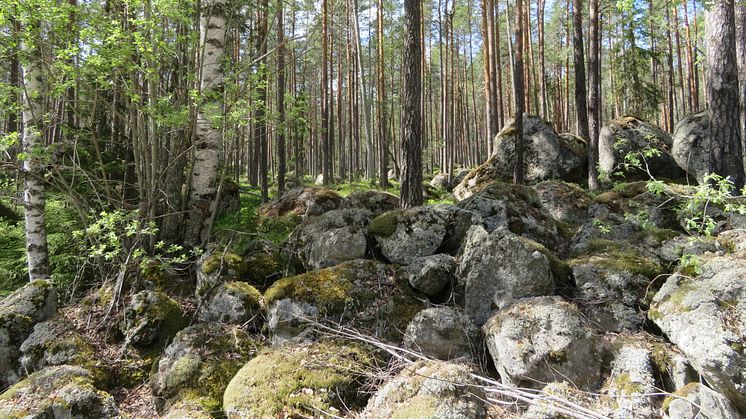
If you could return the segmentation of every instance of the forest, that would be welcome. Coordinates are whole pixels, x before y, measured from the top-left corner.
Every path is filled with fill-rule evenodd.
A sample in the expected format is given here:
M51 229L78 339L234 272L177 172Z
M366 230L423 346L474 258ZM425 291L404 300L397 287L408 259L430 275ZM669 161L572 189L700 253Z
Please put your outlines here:
M746 2L736 0L0 0L0 322L0 416L97 417L581 417L735 418L746 413L746 318L745 252L746 248ZM428 380L458 382L429 396L416 377L424 370ZM424 389L415 394L396 394L404 385Z

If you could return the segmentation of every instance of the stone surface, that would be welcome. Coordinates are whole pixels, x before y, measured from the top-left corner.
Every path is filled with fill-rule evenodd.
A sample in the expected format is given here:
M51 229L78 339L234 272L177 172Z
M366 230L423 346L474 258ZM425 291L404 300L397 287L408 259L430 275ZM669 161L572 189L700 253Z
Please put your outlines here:
M670 135L653 125L632 116L625 116L614 120L600 129L599 141L599 166L602 171L613 175L613 179L621 177L628 180L648 180L650 175L644 170L646 166L650 170L650 174L656 178L679 179L683 177L684 173L676 163L670 153L673 141ZM642 169L634 168L624 169L625 157L631 153L640 160ZM638 153L645 154L647 150L654 150L658 155L643 157Z
M691 114L686 116L677 123L672 136L673 140L672 155L679 167L687 172L690 178L700 184L703 184L703 179L709 168L709 111L705 110L697 113Z
M414 259L407 267L408 277L409 283L414 289L435 298L446 288L456 281L455 273L458 265L454 257L444 254L438 254Z
M543 206L539 197L532 187L495 182L457 204L460 208L475 212L481 216L484 228L489 232L499 228L505 228L516 234L538 242L551 249L557 246L560 240L556 223L549 213Z
M601 360L596 336L576 306L555 296L528 298L520 300L508 308L498 311L483 327L488 349L503 383L536 388L541 388L543 382L568 381L585 390L596 390L599 383Z
M139 346L146 346L156 343L165 344L181 329L186 326L186 320L178 303L163 293L146 290L133 295L130 301L125 308L124 315L119 323L119 329L125 337L126 342Z
M587 193L577 185L555 180L548 180L540 183L534 186L536 192L542 205L554 219L573 226L578 226L584 223L588 220L588 211L593 202L591 198Z
M365 382L363 374L372 367L375 358L365 349L358 346L329 341L321 341L310 344L298 345L281 345L261 351L257 356L243 366L230 382L225 391L223 399L224 411L229 419L277 417L316 417L324 413L345 416L348 409L358 408L357 401L361 399L358 393Z
M665 400L663 409L666 414L668 419L692 419L701 418L724 419L735 419L743 417L733 406L727 398L702 384L697 382L692 382Z
M21 354L20 363L21 370L29 374L49 366L66 365L75 365L93 368L96 362L93 349L80 333L76 331L74 325L63 317L56 318L37 324L30 335L20 347Z
M228 383L243 365L256 355L261 345L239 327L212 323L201 323L181 330L165 350L155 365L150 378L150 386L159 412L163 413L170 410L172 406L179 403L192 402L202 406L209 411L220 411L224 391Z
M566 286L569 280L569 268L556 258L545 248L539 244L502 229L494 230L491 234L478 225L469 230L460 259L459 276L465 285L465 312L478 325L482 325L495 311L506 307L518 298L553 294L556 288Z
M456 419L471 419L486 418L485 397L484 392L477 386L478 382L471 376L474 371L464 365L434 361L419 361L406 367L396 376L388 381L370 400L361 415L362 419L401 418L437 419L443 418Z
M653 395L657 392L652 362L650 354L646 348L633 345L628 345L621 348L613 361L611 373L604 386L604 393L612 398L612 417L620 419L633 418L656 418L655 399Z
M199 310L198 317L201 321L210 321L233 324L246 325L252 327L257 326L261 321L262 297L261 293L252 286L247 283L238 281L233 281L222 284L216 288L202 305Z
M295 317L296 313L314 319L329 320L390 341L400 342L404 330L416 313L425 307L427 303L415 295L409 285L406 273L402 268L370 260L357 260L341 264L334 267L311 271L301 275L281 279L273 284L264 294L265 304L269 311L268 327L272 333L276 332L286 338L294 332L300 332L306 328L305 319Z
M544 180L553 179L580 182L586 175L587 148L585 142L573 135L558 135L550 124L535 116L524 114L523 125L525 147L524 162L526 183L536 183ZM470 172L453 190L454 196L460 200L482 189L486 185L496 180L512 181L515 164L515 129L514 122L511 118L495 138L495 150L488 160Z
M399 208L399 198L395 195L386 192L375 190L363 190L361 191L354 191L344 198L341 208L361 209L368 211L375 216L379 215L385 212L391 211Z
M329 189L314 187L300 187L286 191L281 197L261 206L258 212L259 217L272 218L291 215L304 217L307 216L320 215L325 212L339 208L342 203L342 197L336 192Z
M310 270L333 266L346 261L364 258L366 254L367 244L365 233L372 214L366 210L358 209L344 209L329 211L319 216L307 217L291 234L284 245L284 249L295 266L300 270Z
M421 311L415 316L407 327L404 338L404 347L419 352L426 356L442 360L450 360L460 358L475 359L482 345L480 331L463 312L449 307L433 307Z
M199 258L197 263L198 267L196 271L196 286L195 291L197 297L201 297L210 293L217 287L226 282L240 280L247 272L247 266L245 261L240 255L227 251L227 249L215 249L207 252Z
M686 356L695 368L713 388L727 397L741 412L746 412L746 384L744 376L746 369L746 323L743 318L746 311L746 282L742 281L746 273L746 261L737 257L715 257L702 265L703 274L694 279L678 275L671 276L654 297L648 316Z
M403 210L398 210L385 213L372 220L368 228L368 232L376 241L381 254L388 262L406 265L416 258L441 253L454 254L458 249L469 227L481 218L473 212L464 210L452 205L440 204Z
M46 368L31 375L27 378L10 388L0 395L0 417L7 418L64 418L77 419L100 418L111 418L120 417L112 396L96 388L91 373L84 368L73 366L64 365Z

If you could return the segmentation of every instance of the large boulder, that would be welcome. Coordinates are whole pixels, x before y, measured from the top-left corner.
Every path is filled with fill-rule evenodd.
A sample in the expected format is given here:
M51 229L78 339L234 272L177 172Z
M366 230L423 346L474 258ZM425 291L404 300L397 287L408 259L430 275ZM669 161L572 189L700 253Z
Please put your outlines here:
M516 234L538 242L549 248L553 248L559 243L559 236L556 223L544 207L539 196L533 188L521 185L496 182L489 185L458 203L457 207L479 214L482 218L482 225L489 232L499 228L505 228Z
M584 223L588 220L588 212L593 203L593 201L589 194L578 186L574 184L556 180L551 180L538 183L534 188L542 205L554 219L570 226L576 227Z
M727 398L699 382L693 382L678 391L667 397L663 405L663 410L667 419L691 419L702 418L725 419L734 419L743 418L733 406Z
M201 256L197 263L195 292L197 297L202 297L211 293L218 286L226 282L239 280L246 274L248 270L246 262L240 255L230 252L225 249L217 249L207 252Z
M373 368L375 357L366 349L359 346L329 341L320 341L315 343L296 346L283 345L264 350L243 366L230 382L225 391L223 398L224 411L229 419L281 417L314 417L328 415L345 416L349 409L359 407L365 372Z
M124 310L124 315L119 323L119 329L128 343L143 347L158 343L165 344L180 330L186 326L187 322L178 303L163 293L149 290L144 290L132 296L131 300Z
M22 370L26 373L32 373L49 366L66 365L73 365L84 366L91 370L96 368L97 359L93 356L94 352L93 348L75 328L71 322L62 316L37 324L30 335L20 347L21 354L20 365Z
M655 126L632 116L626 116L615 119L601 129L599 137L599 166L601 171L606 173L620 176L628 180L649 180L649 174L645 171L646 167L655 178L678 179L683 177L684 173L673 158L670 153L673 142L671 136ZM626 166L630 161L629 155L641 162L641 168Z
M728 397L741 412L746 414L746 386L743 381L746 368L746 322L742 316L746 311L746 283L742 280L746 274L746 261L737 257L716 257L703 264L701 275L694 279L680 275L674 275L669 278L654 297L648 316L687 357L695 368L714 389Z
M313 270L333 266L346 261L365 258L367 248L367 240L365 234L371 215L370 211L359 209L342 209L327 212L319 216L308 217L291 233L283 248L298 270Z
M370 260L357 260L341 264L334 267L311 271L301 275L281 279L273 284L265 293L264 300L269 313L268 325L273 334L288 337L305 329L303 324L306 319L298 318L296 314L319 320L328 319L389 340L401 341L403 331L414 315L426 306L426 302L416 296L409 286L408 277L403 268Z
M238 327L213 323L201 323L181 330L166 349L154 367L150 379L150 385L159 412L168 411L173 405L190 401L202 406L208 411L221 411L223 393L229 382L242 366L252 358L259 350L259 343Z
M432 419L446 418L461 419L478 419L487 417L484 391L479 386L479 382L471 375L475 372L466 365L435 361L419 361L406 367L396 376L391 379L371 398L360 417L364 419L393 418L409 418Z
M242 253L243 259L243 266L241 278L251 283L261 287L266 287L284 275L287 268L287 261L279 247L270 241L260 239L249 242Z
M523 129L525 145L524 158L524 170L526 183L535 183L550 179L560 179L568 181L580 182L584 177L586 170L587 151L585 142L578 138L570 135L558 135L550 124L538 117L524 114L523 121ZM495 138L495 150L486 162L474 169L454 188L453 192L457 199L462 199L496 180L510 181L513 177L515 164L515 149L516 133L514 121L510 120Z
M367 210L375 216L399 208L399 198L391 193L375 190L361 190L350 193L342 202L341 208L346 208Z
M620 349L613 362L610 376L604 386L604 394L608 396L613 400L611 417L620 419L633 418L656 418L655 399L654 394L658 392L654 377L654 367L651 354L644 346L628 345Z
M257 289L245 282L235 281L220 284L210 295L207 300L203 302L199 309L198 316L201 321L213 321L222 323L255 326L261 322L262 295Z
M468 360L476 359L482 345L480 331L464 313L450 307L432 307L421 311L411 321L406 330L403 343L405 348L419 352L426 356L442 360L450 360L460 358Z
M708 110L688 115L677 123L673 133L673 138L672 155L679 167L700 184L702 184L705 176L709 170L709 127L710 119Z
M483 327L488 349L501 378L504 383L540 389L541 383L557 381L568 381L585 390L595 390L599 383L601 362L598 341L592 329L576 306L557 296L528 298L520 300L513 305L496 313Z
M13 386L0 395L0 417L7 418L66 418L77 419L100 418L111 418L120 417L119 412L111 395L96 388L91 373L82 367L63 365L46 368L31 375L27 378Z
M388 212L381 215L372 220L368 228L368 232L375 240L381 254L388 262L406 265L410 263L416 258L441 253L453 254L458 250L465 235L471 225L480 221L479 215L452 205L440 204L438 205L426 206Z
M0 388L4 388L18 381L19 377L16 373L20 354L20 347L25 339L30 335L35 325L50 318L55 314L57 307L57 291L49 281L38 280L30 283L12 293L0 302Z
M478 225L469 230L460 259L459 275L465 285L465 312L478 325L482 325L492 316L493 312L506 307L519 298L553 294L557 288L569 286L569 270L566 264L560 261L540 244L516 235L504 229L494 230L491 234Z
M320 215L325 212L339 208L342 203L343 198L336 192L329 189L313 187L300 187L287 191L280 197L262 206L258 211L258 215L265 218L275 218L285 216L304 216Z
M455 283L456 279L455 273L458 265L454 257L444 254L438 254L414 259L407 267L408 279L410 284L414 289L431 297L437 297L445 290Z

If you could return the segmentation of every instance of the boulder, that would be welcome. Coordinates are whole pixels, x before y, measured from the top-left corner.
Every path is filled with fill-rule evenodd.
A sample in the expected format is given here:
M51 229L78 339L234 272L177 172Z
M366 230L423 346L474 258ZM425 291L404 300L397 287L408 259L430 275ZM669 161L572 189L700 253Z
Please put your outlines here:
M604 386L604 394L611 398L612 413L611 417L620 419L633 418L657 418L654 394L658 392L654 377L653 363L650 354L646 348L633 345L629 345L621 348L613 361L611 373Z
M259 324L261 320L262 298L261 293L252 286L247 283L238 281L233 281L222 284L204 301L199 310L198 316L201 321L216 322L231 324L247 325L253 327Z
M455 273L458 265L454 257L444 254L438 254L414 259L410 263L406 268L408 273L409 283L414 289L431 297L437 297L443 290L447 288L456 281Z
M541 245L502 229L494 230L491 234L478 225L469 230L460 259L459 276L465 285L465 312L478 325L484 324L492 315L495 310L505 308L518 298L553 294L555 290L569 285L569 270L566 264L560 261Z
M298 312L304 315L317 313L319 320L328 319L363 332L392 341L401 341L403 331L416 313L426 307L426 302L416 296L409 286L407 275L403 269L394 265L387 265L371 260L357 260L341 264L334 267L311 271L301 275L281 279L273 284L265 293L264 300L269 312L268 324L271 332L290 333L303 330L304 319L295 317L293 313Z
M410 263L416 258L441 253L455 254L459 247L469 227L479 221L479 216L473 212L464 210L452 205L438 204L388 212L381 215L372 220L368 228L368 233L375 239L382 256L389 262L406 265Z
M336 192L329 189L314 187L300 187L287 191L280 197L260 207L258 211L258 215L265 218L273 218L285 216L298 216L302 217L314 215L320 215L325 212L339 208L342 203L342 197Z
M0 417L7 418L73 418L77 419L98 418L113 418L121 417L112 396L107 393L96 388L91 373L82 367L63 365L46 368L31 375L27 378L13 386L0 395Z
M549 213L543 206L538 195L532 187L495 182L458 203L457 207L479 214L482 218L482 225L489 232L499 228L505 228L516 234L538 242L549 248L554 248L560 242L557 226Z
M223 393L229 382L242 366L258 353L260 344L238 327L213 323L201 323L181 330L165 350L154 367L150 377L150 385L159 413L170 411L173 405L191 402L202 406L209 412L221 411Z
M698 382L693 382L669 396L664 400L663 409L667 419L691 419L702 418L725 419L735 419L743 417L736 410L727 398Z
M709 169L709 127L710 119L708 110L695 113L686 116L676 124L673 134L672 156L681 169L685 170L697 183L703 184L703 180Z
M564 301L559 296L527 298L520 300L508 308L498 311L483 327L488 349L503 383L541 389L541 383L557 381L568 381L584 390L595 390L599 384L601 363L598 341L592 329L574 304Z
M327 212L319 216L307 217L290 235L284 245L284 250L298 270L313 270L333 266L349 260L365 258L367 247L367 240L365 234L371 215L367 210L357 209L342 209Z
M557 400L567 401L576 407L595 413L597 416L604 417L604 413L600 407L600 398L598 394L591 393L580 390L571 383L565 382L551 382L544 386L541 390L542 397L536 402L529 405L520 417L523 419L565 419L576 415L571 416L567 415L564 404L559 404ZM585 417L578 414L577 417Z
M227 251L227 249L209 251L201 256L197 262L196 279L196 296L201 297L208 294L221 284L226 282L240 280L247 272L247 266L244 260L240 255Z
M398 375L386 382L370 400L361 415L362 419L395 418L437 419L441 418L468 419L486 418L487 414L484 391L479 387L479 382L471 375L475 372L467 365L435 361L419 361L405 367Z
M391 193L375 190L362 190L350 193L342 202L341 208L360 209L368 211L375 216L379 215L385 212L391 211L399 208L399 198Z
M176 402L163 414L162 419L182 419L186 418L193 419L214 419L212 408L206 407L199 398L198 400L188 400Z
M463 312L450 307L433 307L420 311L412 320L407 327L403 343L405 348L421 353L426 356L442 360L450 360L460 358L469 360L474 359L482 345L480 331Z
M538 183L534 188L542 205L554 219L563 223L576 227L585 223L588 219L588 210L592 206L593 201L589 194L577 185L557 180L551 180Z
M430 186L437 189L447 190L449 183L449 173L437 173L429 183Z
M30 335L20 347L21 355L20 362L21 370L26 373L32 373L49 366L68 365L75 365L87 367L90 371L96 367L96 359L93 348L75 328L71 322L63 317L56 318L37 324Z
M35 325L50 318L55 314L57 307L57 293L51 282L43 280L36 280L20 288L0 301L0 388L4 388L17 382L20 377L16 374L20 353L20 347L25 339L30 335Z
M587 150L585 142L573 135L558 135L550 124L538 117L524 114L523 121L524 139L525 143L524 166L525 179L527 183L535 183L550 179L560 179L568 181L581 182L586 173ZM497 180L512 181L515 164L515 128L513 120L509 120L495 138L495 146L494 151L487 161L471 171L453 190L454 196L460 200L480 190L485 186Z
M327 415L346 416L348 410L359 407L365 372L373 368L375 357L366 349L359 346L326 340L304 345L284 345L265 349L243 366L230 382L225 391L223 398L224 411L229 419L281 417L314 417Z
M287 262L278 246L267 240L255 240L248 243L242 254L243 262L245 267L242 278L251 283L256 284L261 287L267 287L274 281L283 276L287 267Z
M178 303L163 293L149 290L144 290L132 296L131 300L125 308L123 317L119 323L119 330L124 335L127 342L142 347L157 343L166 344L180 330L186 326L186 320Z
M736 408L746 414L746 386L743 381L746 368L746 323L743 318L746 308L746 283L742 280L746 274L746 261L737 257L716 257L703 264L701 275L694 279L676 274L669 278L654 297L648 316L686 356L695 368L715 390L729 398Z
M631 116L625 116L612 121L601 129L599 137L599 167L602 172L629 180L647 180L651 177L645 170L647 166L652 176L659 179L680 179L684 177L684 173L670 154L673 141L670 135L653 125ZM641 168L631 167L626 167L625 164L630 162L628 155L640 161Z
M582 304L582 308L588 319L603 330L614 332L639 329L644 320L642 312L646 309L651 298L662 281L653 282L664 270L658 262L637 251L634 247L621 247L614 249L606 249L596 252L591 256L585 256L568 261L569 266L571 267L577 288L576 297Z

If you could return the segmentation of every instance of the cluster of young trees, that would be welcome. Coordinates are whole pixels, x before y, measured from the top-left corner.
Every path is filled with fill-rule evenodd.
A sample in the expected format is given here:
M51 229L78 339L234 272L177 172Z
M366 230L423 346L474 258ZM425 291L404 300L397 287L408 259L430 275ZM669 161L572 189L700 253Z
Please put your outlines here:
M670 132L680 117L710 105L713 128L712 168L743 185L742 133L746 128L745 112L734 112L746 94L744 5L731 0L716 0L711 6L692 0L556 0L496 0L319 0L4 0L0 13L0 146L6 183L23 179L31 278L45 277L44 191L56 191L68 196L82 219L111 208L137 209L144 223L156 222L159 240L203 246L207 242L222 191L229 180L246 181L268 199L272 186L280 192L307 176L323 175L324 185L343 180L371 179L385 188L393 177L401 178L402 207L421 204L423 171L448 173L481 162L492 152L494 135L513 117L519 134L524 111L550 120L559 132L572 131L590 142L589 188L599 187L595 166L598 134L603 121L629 113L653 120ZM522 182L521 164L517 164L514 180ZM517 148L519 162L523 151L521 140Z

